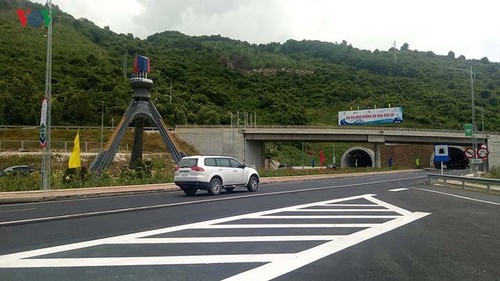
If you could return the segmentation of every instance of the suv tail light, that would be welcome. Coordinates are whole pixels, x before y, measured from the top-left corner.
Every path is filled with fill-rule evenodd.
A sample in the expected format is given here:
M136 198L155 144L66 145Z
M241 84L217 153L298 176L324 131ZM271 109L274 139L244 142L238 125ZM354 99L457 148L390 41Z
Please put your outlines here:
M174 171L178 171L179 170L179 166L177 164L174 169Z
M192 168L191 166L191 170L196 171L203 171L205 170L201 167L197 166L193 166Z

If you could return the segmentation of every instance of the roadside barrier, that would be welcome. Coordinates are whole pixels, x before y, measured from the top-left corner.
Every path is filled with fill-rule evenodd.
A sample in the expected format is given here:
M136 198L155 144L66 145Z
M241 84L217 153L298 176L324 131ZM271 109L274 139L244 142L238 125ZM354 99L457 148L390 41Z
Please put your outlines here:
M487 192L489 192L493 189L494 190L500 191L500 180L496 179L482 178L473 177L459 176L443 174L430 174L429 172L428 177L429 181L427 182L431 185L436 184L443 182L443 187L448 187L448 184L460 184L464 190L466 186L478 188L486 188Z

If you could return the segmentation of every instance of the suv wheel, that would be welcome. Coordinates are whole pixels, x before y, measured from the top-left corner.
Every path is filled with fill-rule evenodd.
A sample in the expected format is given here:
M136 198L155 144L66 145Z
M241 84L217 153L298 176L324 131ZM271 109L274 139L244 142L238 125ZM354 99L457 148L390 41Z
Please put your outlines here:
M259 181L257 176L253 175L254 176L251 176L246 187L247 187L248 191L253 192L257 191L258 187Z
M221 192L222 188L222 183L220 179L218 178L212 178L212 179L209 184L208 190L209 194L213 195L217 195Z
M185 194L189 196L192 196L196 194L197 190L196 188L184 188L182 189Z

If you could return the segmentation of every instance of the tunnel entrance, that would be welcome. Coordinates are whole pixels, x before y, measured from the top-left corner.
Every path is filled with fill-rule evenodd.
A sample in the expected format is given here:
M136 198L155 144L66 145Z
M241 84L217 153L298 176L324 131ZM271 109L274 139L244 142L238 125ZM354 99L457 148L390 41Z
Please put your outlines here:
M451 159L450 161L444 163L444 168L451 169L467 169L469 164L469 160L466 156L464 152L464 148L461 147L449 146L448 150L448 154ZM434 162L434 167L438 169L442 168L441 167L441 162ZM433 157L434 159L434 155L433 153Z
M369 149L362 147L355 147L346 151L342 157L342 162L341 166L346 168L351 167L373 167L374 152Z

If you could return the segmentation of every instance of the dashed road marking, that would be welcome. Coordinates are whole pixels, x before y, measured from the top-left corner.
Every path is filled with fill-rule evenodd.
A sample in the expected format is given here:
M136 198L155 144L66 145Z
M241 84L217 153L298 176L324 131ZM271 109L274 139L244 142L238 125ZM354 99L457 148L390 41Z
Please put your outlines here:
M409 188L398 188L396 189L392 189L388 191L393 192L405 191L409 190Z

